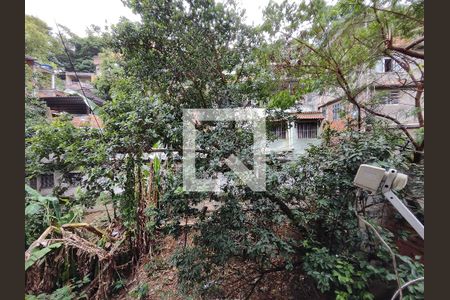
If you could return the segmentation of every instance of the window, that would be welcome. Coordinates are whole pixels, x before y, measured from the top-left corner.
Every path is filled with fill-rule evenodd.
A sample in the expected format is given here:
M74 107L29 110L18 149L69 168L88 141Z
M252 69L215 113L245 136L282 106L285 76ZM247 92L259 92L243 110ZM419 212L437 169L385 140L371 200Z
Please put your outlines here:
M301 139L306 139L317 138L318 124L317 122L298 122L297 124L297 128L298 138Z
M393 62L391 58L386 58L383 60L383 64L384 72L392 72L393 70Z
M400 91L398 90L394 90L389 92L388 93L384 98L384 104L398 104L399 102L400 95Z
M333 105L333 120L338 120L340 118L340 114L342 110L342 106L341 103L337 103Z
M272 131L273 133L277 138L278 139L286 139L287 127L286 123L284 122L278 122L274 124L273 127Z
M43 174L45 175L41 175L41 184L40 188L52 188L54 185L54 178L53 174Z

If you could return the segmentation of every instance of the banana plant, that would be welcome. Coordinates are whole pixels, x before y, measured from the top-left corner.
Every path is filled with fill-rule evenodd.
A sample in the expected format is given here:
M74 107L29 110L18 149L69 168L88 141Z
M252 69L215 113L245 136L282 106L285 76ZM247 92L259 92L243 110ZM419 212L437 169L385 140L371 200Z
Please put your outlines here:
M76 205L72 207L64 213L63 212L60 202L58 198L54 196L44 196L29 186L25 184L25 190L27 195L26 199L27 199L25 210L25 214L27 217L31 217L39 215L43 215L43 219L47 226L54 225L58 225L72 222L80 218L84 211L80 207Z
M45 222L49 227L54 222L59 222L61 218L61 209L58 198L51 196L44 196L34 189L27 185L25 185L26 197L27 200L25 210L25 215L28 217L32 217L39 214L43 215Z

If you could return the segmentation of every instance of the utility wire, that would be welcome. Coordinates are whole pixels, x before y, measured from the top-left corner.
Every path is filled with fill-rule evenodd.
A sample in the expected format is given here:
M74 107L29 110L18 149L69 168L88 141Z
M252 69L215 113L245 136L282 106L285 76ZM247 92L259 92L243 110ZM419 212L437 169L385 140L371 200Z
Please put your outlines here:
M89 103L88 98L85 93L82 85L71 58L67 48L60 30L58 25L55 20L56 27L58 31L59 36L65 52L68 58L70 64L74 72L83 95L86 100L84 101L88 108L91 113L94 117L95 123L96 121L97 126L102 134L103 136L103 131L93 110Z

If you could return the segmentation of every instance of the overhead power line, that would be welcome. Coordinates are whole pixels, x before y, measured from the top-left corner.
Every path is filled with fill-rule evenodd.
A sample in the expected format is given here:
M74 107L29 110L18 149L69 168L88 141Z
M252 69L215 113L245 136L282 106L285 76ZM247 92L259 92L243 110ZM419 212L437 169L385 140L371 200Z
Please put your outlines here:
M101 133L103 134L103 131L93 110L91 106L87 100L89 99L86 95L85 93L79 77L77 73L76 69L73 63L68 50L64 41L64 39L62 35L58 25L55 20L56 27L58 31L59 36L65 52L66 54L72 69L73 69L74 73L80 87L82 93L85 99L84 101L87 106L88 107L90 112L94 117L94 119Z

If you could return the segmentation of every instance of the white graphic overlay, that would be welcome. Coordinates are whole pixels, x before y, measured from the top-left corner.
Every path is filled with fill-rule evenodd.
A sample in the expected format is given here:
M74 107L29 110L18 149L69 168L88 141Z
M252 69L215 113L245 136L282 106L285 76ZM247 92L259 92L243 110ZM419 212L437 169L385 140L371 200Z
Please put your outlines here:
M253 162L253 170L250 170L233 154L224 159L225 164L235 173L240 180L254 191L266 191L266 178L265 173L266 169L265 160L266 133L265 114L265 109L245 108L235 108L233 109L183 109L183 187L184 191L195 192L217 192L220 186L219 179L204 179L196 178L195 171L196 135L195 125L202 121L211 121L222 122L226 121L247 122L251 125L251 129L253 133L254 141L252 148L254 161Z

